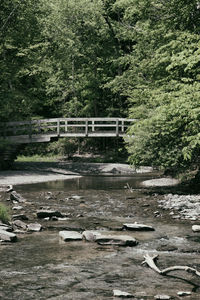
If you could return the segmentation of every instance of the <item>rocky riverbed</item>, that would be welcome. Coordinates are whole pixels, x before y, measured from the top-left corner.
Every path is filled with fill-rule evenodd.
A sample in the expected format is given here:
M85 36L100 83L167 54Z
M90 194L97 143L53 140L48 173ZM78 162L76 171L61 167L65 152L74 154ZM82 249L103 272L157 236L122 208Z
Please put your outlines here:
M146 173L125 172L125 166L105 166L101 169L107 172L98 171L100 167L95 166L85 167L93 170L92 174L82 170L76 171L66 167L56 166L63 172L70 171L79 176L67 180L12 186L15 191L6 192L6 185L1 185L0 200L9 206L12 213L12 219L8 227L1 225L0 232L5 231L16 236L9 241L9 237L0 244L1 265L0 278L0 298L9 300L18 297L24 299L118 299L122 298L143 299L199 299L200 293L200 277L182 270L170 272L168 276L162 276L142 263L145 255L160 255L157 264L160 269L178 265L190 267L200 271L199 254L200 233L192 229L200 224L199 203L199 195L181 193L181 187L176 187L171 191L144 187L143 182L154 178L158 178L158 174ZM39 168L31 166L31 171L40 172ZM7 181L10 185L15 182Z

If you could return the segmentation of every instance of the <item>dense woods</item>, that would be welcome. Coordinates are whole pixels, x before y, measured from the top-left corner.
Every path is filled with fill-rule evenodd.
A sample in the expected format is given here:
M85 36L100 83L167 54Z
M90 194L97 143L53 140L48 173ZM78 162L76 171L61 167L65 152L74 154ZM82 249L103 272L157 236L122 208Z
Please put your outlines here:
M129 161L135 165L152 165L174 173L196 174L199 168L200 148L200 40L200 3L195 0L73 0L1 0L0 7L0 119L2 121L49 117L124 117L137 118L138 122L131 129L135 136L135 140L127 140L127 148L129 152Z

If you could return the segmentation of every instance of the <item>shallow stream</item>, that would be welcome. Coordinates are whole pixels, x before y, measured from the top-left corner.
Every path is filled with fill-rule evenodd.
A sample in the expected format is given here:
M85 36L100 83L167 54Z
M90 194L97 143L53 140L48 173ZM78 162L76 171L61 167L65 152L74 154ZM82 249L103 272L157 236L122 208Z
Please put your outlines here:
M170 272L170 276L162 276L146 266L141 264L145 254L159 254L158 264L161 269L176 265L186 265L200 270L200 260L199 251L200 235L191 231L192 222L172 219L169 215L169 211L162 211L158 206L158 200L163 198L162 194L153 192L140 186L141 181L152 178L153 174L145 175L139 174L131 177L89 176L70 180L17 186L16 190L28 201L24 205L23 212L30 218L26 223L39 222L44 228L42 232L27 234L18 233L18 243L0 245L0 299L5 300L18 299L22 300L37 299L53 299L57 300L66 299L72 300L89 299L114 299L112 290L116 289L133 294L136 299L153 299L157 295L168 295L175 299L180 299L177 293L181 291L191 292L191 296L185 296L184 299L200 299L200 277L181 271ZM127 234L136 238L139 243L135 247L101 246L96 243L82 241L70 242L65 243L60 241L58 233L61 230L73 230L81 232L85 230L108 230L115 234ZM55 209L67 215L64 220L37 220L36 211L42 207ZM141 232L127 231L120 231L124 223L133 223L135 222L153 226L155 231ZM2 194L2 198L6 201L7 194ZM132 190L125 188L128 183Z

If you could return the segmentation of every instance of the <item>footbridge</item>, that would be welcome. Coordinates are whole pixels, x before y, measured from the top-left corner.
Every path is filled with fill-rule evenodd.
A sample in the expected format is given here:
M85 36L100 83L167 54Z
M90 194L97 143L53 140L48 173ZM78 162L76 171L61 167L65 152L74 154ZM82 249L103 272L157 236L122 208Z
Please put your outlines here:
M17 144L29 143L33 143L48 142L55 138L64 137L122 137L126 136L127 128L136 121L135 119L115 118L53 118L51 119L46 119L25 121L0 123L0 137L4 137L5 139Z

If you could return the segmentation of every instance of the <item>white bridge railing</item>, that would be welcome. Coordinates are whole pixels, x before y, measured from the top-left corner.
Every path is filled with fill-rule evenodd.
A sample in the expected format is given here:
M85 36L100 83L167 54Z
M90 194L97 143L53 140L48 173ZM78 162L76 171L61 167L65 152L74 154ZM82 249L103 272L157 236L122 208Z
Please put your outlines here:
M115 118L55 118L51 119L33 120L28 121L16 122L12 122L0 123L0 136L15 143L25 143L42 142L49 141L53 138L60 137L122 137L126 135L126 130L132 123L136 121L135 119Z

